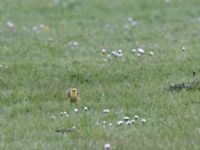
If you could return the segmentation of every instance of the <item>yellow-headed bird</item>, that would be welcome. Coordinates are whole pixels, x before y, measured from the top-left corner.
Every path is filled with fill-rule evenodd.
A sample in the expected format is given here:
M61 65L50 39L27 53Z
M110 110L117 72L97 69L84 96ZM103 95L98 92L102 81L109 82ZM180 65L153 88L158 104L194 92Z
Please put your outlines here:
M67 97L69 98L71 104L72 103L76 103L77 105L78 97L78 90L75 88L71 88L68 93Z

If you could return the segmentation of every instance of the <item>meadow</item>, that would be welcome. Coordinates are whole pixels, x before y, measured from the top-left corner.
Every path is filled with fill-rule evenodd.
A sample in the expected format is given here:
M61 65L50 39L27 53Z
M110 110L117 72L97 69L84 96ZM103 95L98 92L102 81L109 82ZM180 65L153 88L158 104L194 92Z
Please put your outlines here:
M0 140L0 149L11 150L31 149L46 150L62 149L75 150L97 150L104 149L105 143L110 144L110 149L117 150L130 150L134 149L141 150L200 150L200 87L189 90L170 91L166 89L171 85L186 82L191 82L194 78L192 73L196 72L195 79L200 79L200 68L199 64L200 52L200 15L200 0L83 0L0 0L0 7ZM64 92L73 86L77 87L81 99L77 105L70 105ZM118 121L122 120L126 116L136 120L134 124L127 124L117 125ZM123 56L119 57L112 56L112 51L122 50ZM60 116L60 112L67 112L68 117ZM143 49L144 53L137 53L138 48ZM109 113L104 113L103 109L108 109ZM73 112L76 107L79 112ZM86 112L83 107L89 108ZM139 118L135 119L136 114Z

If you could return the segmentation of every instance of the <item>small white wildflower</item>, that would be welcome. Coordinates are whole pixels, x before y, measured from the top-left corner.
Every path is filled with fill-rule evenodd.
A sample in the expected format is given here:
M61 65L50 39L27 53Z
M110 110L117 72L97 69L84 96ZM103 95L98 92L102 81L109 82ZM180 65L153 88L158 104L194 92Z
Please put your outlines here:
M112 51L112 55L115 56L117 56L118 53L116 51Z
M115 51L112 51L112 55L115 57L119 58L123 56L123 54ZM122 52L121 49L120 52Z
M152 50L149 54L152 56L154 56L154 52Z
M75 125L74 127L73 125L72 129L76 129Z
M107 57L110 61L112 59L111 55L108 54Z
M15 26L13 22L9 21L6 23L7 27L12 28L16 27Z
M138 51L136 49L132 49L133 54L134 53Z
M63 112L63 114L65 117L69 117L68 113L67 112Z
M88 111L88 108L86 107L84 107L84 111Z
M103 121L103 124L106 124L106 121Z
M118 53L122 53L122 50L120 49L119 48Z
M137 51L138 53L143 54L144 54L144 49L140 48L138 48Z
M102 54L105 54L106 53L106 49L104 48L101 50Z
M131 123L134 124L135 122L134 118L133 120L132 118Z
M114 124L110 123L109 122L109 126L112 126Z
M9 21L7 21L6 25L10 31L15 32L15 26L13 22Z
M55 119L55 115L54 117L52 114L51 119Z
M104 108L103 113L109 113L111 111L109 109L105 109Z
M182 50L183 51L187 50L186 49L183 45Z
M123 125L124 123L125 122L121 120L117 122L117 125Z
M0 68L3 68L3 65L0 64Z
M129 121L127 120L131 119L127 116L123 117L124 122L125 121Z
M75 41L71 41L67 44L70 46L77 46L78 44L79 43Z
M137 53L137 56L141 56L141 54L139 53Z
M111 145L108 143L104 145L104 150L110 150Z
M136 121L139 117L137 116L139 115L136 115L134 117Z
M78 113L78 109L76 108L75 107L74 112Z
M146 119L142 118L141 121L143 124L146 122Z

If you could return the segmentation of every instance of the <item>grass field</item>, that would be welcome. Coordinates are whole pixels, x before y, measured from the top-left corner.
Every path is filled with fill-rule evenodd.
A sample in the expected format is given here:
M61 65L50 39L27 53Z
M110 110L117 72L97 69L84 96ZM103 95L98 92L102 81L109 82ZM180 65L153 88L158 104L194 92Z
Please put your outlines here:
M111 145L110 149L123 150L170 150L200 150L200 91L197 87L191 90L171 91L166 90L170 84L175 83L189 82L193 80L192 72L196 72L196 78L200 78L200 68L199 64L200 54L200 19L199 0L83 0L0 0L0 7L0 139L0 150L30 149L47 150L53 149L86 150L101 150L107 142ZM77 107L70 104L65 95L65 91L74 85L78 88L81 99ZM135 114L139 116L134 125L117 125L118 120L122 120L125 115L133 119ZM112 51L122 49L123 54L122 58L107 57ZM139 56L131 51L140 47L144 49L145 53ZM71 129L75 127L71 132L59 133L55 130L66 130ZM59 116L61 112L67 111L69 118ZM102 48L108 49L105 55L100 52ZM110 109L108 114L102 113L103 109ZM132 24L130 17L134 18L136 24ZM10 26L7 21L11 21L15 27ZM88 107L88 112L83 111L83 107ZM150 51L154 52L154 56L148 55ZM73 108L78 108L79 112L75 113ZM142 118L146 119L146 123L141 123ZM186 48L183 52L182 47Z

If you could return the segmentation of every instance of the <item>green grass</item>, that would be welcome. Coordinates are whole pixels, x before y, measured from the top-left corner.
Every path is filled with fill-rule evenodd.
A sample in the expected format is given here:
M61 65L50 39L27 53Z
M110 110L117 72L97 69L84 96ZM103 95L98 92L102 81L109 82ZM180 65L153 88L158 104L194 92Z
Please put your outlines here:
M1 0L0 9L0 29L4 31L0 33L0 65L4 65L0 69L0 149L103 149L103 144L111 143L111 149L164 150L179 150L200 149L200 99L200 91L196 89L189 91L169 92L165 89L172 83L180 83L192 80L192 71L196 72L199 79L200 68L199 64L200 52L200 23L197 19L199 15L199 0L172 0L167 3L163 0L84 0L60 0L58 4L48 0ZM73 110L76 106L71 106L65 97L65 91L73 85L77 86L81 99L78 105L79 113L75 114ZM125 116L133 118L136 114L140 117L134 126L118 126L115 124ZM122 49L124 54L124 60L114 58L110 61L104 61L106 55L117 49ZM131 52L132 48L141 47L147 52L154 51L155 56L144 55L139 57ZM32 31L32 27L43 24L49 27L49 31L43 31L38 34ZM128 24L127 18L131 16L137 20L138 24L125 29L123 24ZM7 29L6 22L10 20L16 25L16 32L11 32ZM58 129L68 129L76 126L75 130L64 135L54 132ZM63 119L59 114L66 110L69 114L69 118ZM74 47L67 44L71 41L78 41L78 45ZM106 115L101 112L106 108L110 109L110 113ZM104 55L100 52L101 48L105 48L109 51ZM144 118L148 121L142 126L140 119ZM113 126L103 125L103 121L114 124ZM85 106L89 109L87 113L82 110ZM182 46L186 47L188 51L181 51ZM49 38L54 38L52 43L47 42ZM55 119L50 118L53 114Z

